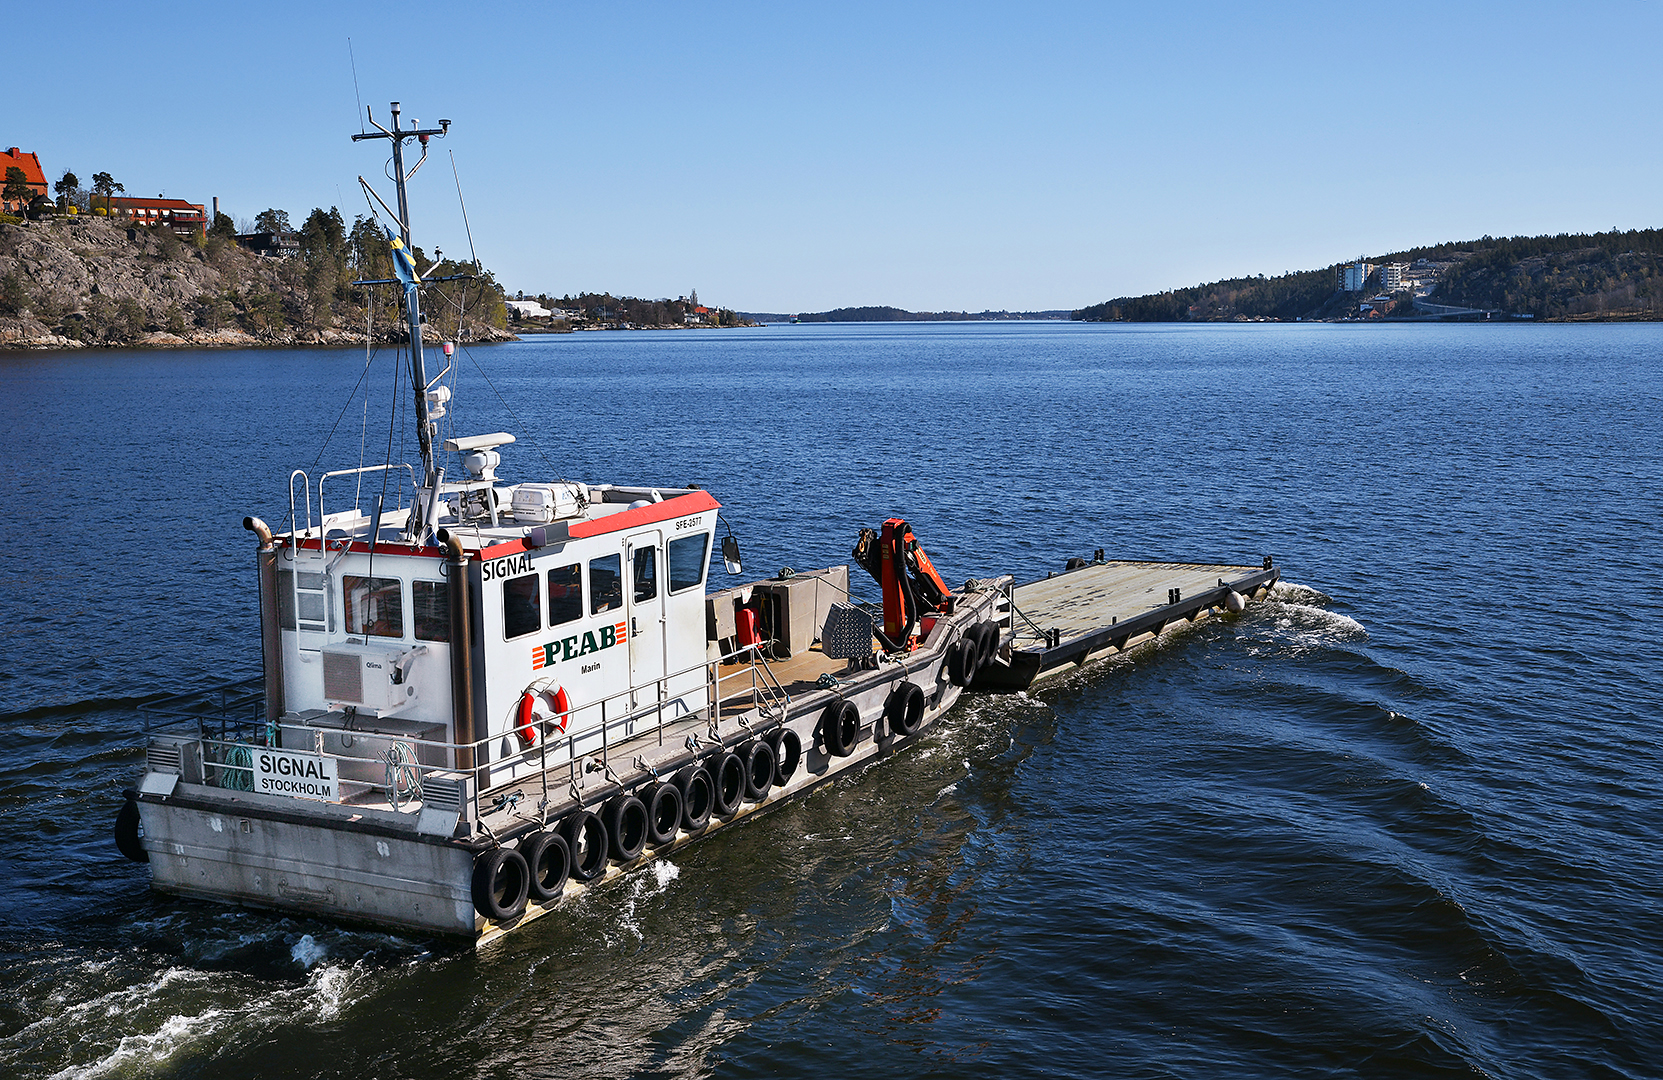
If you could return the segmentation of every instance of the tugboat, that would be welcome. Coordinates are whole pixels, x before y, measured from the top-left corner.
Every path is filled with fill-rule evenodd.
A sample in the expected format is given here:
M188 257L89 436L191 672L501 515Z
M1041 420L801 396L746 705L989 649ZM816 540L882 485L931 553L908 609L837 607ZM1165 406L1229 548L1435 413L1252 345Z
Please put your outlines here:
M852 560L881 584L882 605L853 602L847 565L714 590L706 580L715 547L730 575L744 573L732 529L716 544L720 502L699 487L498 478L510 432L448 438L434 448L450 392L425 372L420 274L413 260L405 182L448 128L403 127L396 101L387 126L352 138L390 140L397 209L388 232L397 278L369 284L402 287L419 461L290 474L286 530L246 517L257 547L262 677L148 705L144 773L118 812L115 838L124 855L149 864L153 887L164 893L299 912L482 943L560 907L562 900L803 793L926 733L985 667L1010 663L1014 616L1008 576L948 588L902 518L861 532ZM406 475L411 504L391 511L356 494L386 473ZM423 157L406 173L403 149L415 139Z

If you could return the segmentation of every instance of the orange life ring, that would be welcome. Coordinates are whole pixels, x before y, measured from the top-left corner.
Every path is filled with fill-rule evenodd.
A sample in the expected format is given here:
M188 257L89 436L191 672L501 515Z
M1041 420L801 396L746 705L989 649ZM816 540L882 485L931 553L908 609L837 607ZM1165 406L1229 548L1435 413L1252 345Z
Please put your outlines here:
M553 715L549 722L562 733L566 730L571 708L567 693L562 686L556 685L538 690L529 686L523 693L518 706L516 721L516 733L523 745L528 748L536 744L538 735L537 708L540 701L544 701L552 707Z

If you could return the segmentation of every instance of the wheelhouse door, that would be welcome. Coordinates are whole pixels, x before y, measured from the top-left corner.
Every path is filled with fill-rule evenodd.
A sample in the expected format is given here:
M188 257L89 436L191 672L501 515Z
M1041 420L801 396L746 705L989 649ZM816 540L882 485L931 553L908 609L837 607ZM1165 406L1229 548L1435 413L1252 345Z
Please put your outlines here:
M634 726L637 731L658 723L656 712L644 712L666 697L663 679L667 676L662 533L655 530L631 535L626 542L629 649L634 709L643 713Z

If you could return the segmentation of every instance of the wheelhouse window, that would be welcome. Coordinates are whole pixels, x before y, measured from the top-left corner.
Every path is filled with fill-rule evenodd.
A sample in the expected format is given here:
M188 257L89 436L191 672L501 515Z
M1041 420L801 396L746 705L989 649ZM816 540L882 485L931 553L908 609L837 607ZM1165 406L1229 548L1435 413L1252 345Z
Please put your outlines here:
M578 619L582 616L582 568L580 562L552 569L548 572L549 626L557 626Z
M400 578L375 578L346 575L342 578L347 634L352 635L404 638L404 630Z
M648 546L634 550L633 558L633 601L637 603L653 599L657 596L656 546Z
M540 603L539 574L531 574L508 579L503 585L504 638L511 639L541 630L542 626Z
M621 555L614 554L606 557L591 560L589 564L589 574L591 614L598 614L622 607L622 570Z
M448 642L450 638L449 585L445 582L415 580L411 582L413 617L416 640L439 642Z
M708 565L709 534L701 533L671 539L668 544L669 592L674 594L702 585Z

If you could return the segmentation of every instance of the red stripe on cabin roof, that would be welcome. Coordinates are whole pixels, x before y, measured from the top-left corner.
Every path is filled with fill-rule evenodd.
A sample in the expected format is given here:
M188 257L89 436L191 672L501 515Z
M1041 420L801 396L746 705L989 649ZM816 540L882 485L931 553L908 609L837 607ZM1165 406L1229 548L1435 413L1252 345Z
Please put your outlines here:
M577 522L570 527L569 534L573 539L592 537L692 515L712 509L720 509L721 504L707 492L700 490L666 499L662 502L624 511L591 521ZM446 553L442 548L413 546L394 542L377 542L375 549L378 553L445 559ZM487 560L534 550L524 539L516 539L484 548L474 554L476 558ZM297 546L306 550L318 550L321 544L318 538L307 538L299 541ZM353 553L368 553L368 542L354 541L349 548Z
M383 554L413 556L443 559L447 556L443 549L428 547L417 547L399 543L378 541L375 547L376 553ZM319 550L321 541L315 537L300 540L297 546L304 550ZM368 553L369 547L368 542L354 541L350 546L350 550L355 553ZM289 543L295 542L290 538Z
M632 510L627 510L590 521L576 522L569 527L569 536L574 539L581 539L640 527L720 508L721 504L706 491L700 490L670 498ZM534 550L524 539L517 539L482 549L477 554L478 559L487 560Z

